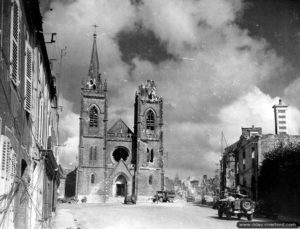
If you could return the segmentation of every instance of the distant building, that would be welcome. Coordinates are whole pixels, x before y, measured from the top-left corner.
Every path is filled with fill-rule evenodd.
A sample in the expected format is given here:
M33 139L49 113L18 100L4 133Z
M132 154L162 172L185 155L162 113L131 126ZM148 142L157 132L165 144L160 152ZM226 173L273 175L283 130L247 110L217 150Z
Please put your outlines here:
M194 177L188 177L184 180L183 181L183 188L187 193L188 196L194 196L194 197L199 194L198 192L200 187L199 184L199 180Z
M175 190L174 185L174 181L168 177L165 176L164 185L164 190L169 191L173 191Z
M108 122L108 96L107 92L108 88L106 81L103 82L99 69L99 64L96 40L96 34L94 34L94 38L90 65L88 77L84 81L81 90L80 138L79 147L79 164L77 172L77 190L76 195L80 199L86 196L88 202L96 202L123 201L125 195L135 195L138 201L147 200L154 195L156 191L164 189L164 164L163 159L164 155L163 144L163 99L156 94L156 86L154 81L149 80L144 84L140 85L135 95L134 114L134 130L131 130L121 118L110 126Z

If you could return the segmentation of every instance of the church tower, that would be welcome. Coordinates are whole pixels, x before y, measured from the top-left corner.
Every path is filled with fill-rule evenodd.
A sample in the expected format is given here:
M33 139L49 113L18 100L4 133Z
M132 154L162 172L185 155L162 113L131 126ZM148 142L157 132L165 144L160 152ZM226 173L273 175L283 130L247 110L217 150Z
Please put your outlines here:
M80 122L79 151L78 164L76 188L76 196L80 199L84 196L88 196L89 201L101 202L105 201L105 185L106 175L105 170L106 164L105 159L106 149L107 115L107 100L106 96L107 92L107 87L106 82L102 82L101 75L99 71L99 62L96 41L97 37L94 33L92 50L88 76L82 83L81 92L81 103ZM97 198L94 201L93 198Z
M144 198L146 199L156 193L156 191L163 190L164 184L163 148L163 99L156 94L156 87L154 81L148 79L145 84L140 85L135 99L134 126L136 149L135 162L136 160L135 185L135 193L140 201Z

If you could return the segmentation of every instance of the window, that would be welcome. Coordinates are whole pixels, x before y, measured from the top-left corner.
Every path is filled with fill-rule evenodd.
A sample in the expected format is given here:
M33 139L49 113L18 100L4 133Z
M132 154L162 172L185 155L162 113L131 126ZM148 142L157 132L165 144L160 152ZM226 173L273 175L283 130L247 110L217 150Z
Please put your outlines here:
M151 161L150 160L150 151L147 147L147 162Z
M24 109L29 112L30 112L31 108L32 98L32 50L28 42L26 42L25 49L25 56L26 54L25 61L25 78L24 76L25 82L25 90L24 88L25 94L25 98Z
M95 175L93 173L91 176L91 184L94 184L95 182Z
M11 39L12 37L11 44L11 58L10 76L12 80L13 83L17 85L19 84L19 41L20 27L19 23L20 19L20 12L19 5L17 1L14 1L12 6L11 21L12 22L11 27Z
M123 161L126 161L128 159L129 155L129 150L127 148L123 147L118 147L113 151L112 156L115 162L119 162L122 158Z
M93 159L96 160L97 160L97 146L95 146L94 149L94 154Z
M93 161L97 160L97 146L92 147L94 146L90 147L89 156L89 160L91 161L95 160Z
M93 147L90 147L89 158L89 160L93 160Z
M146 129L153 130L154 130L155 119L154 118L154 112L151 110L150 109L147 113L146 118Z
M279 126L279 129L286 129L286 126Z
M154 157L154 153L152 148L151 150L150 157L150 162L153 162Z
M255 167L255 149L253 146L251 155L252 161L252 166Z
M153 176L151 174L149 177L149 184L152 185L153 181Z
M89 126L92 127L98 127L98 111L96 107L94 106L90 109L89 114L89 118L90 118L89 122Z
M16 155L12 147L11 146L9 138L3 135L0 135L0 196L4 196L7 194L8 190L11 190L14 184L14 180L16 175ZM2 206L8 206L6 210L6 218L9 219L13 219L14 215L14 201L10 203L9 198L2 198L1 203ZM4 229L5 228L13 228L12 224L10 226L6 224L4 224Z
M286 121L279 121L279 124L286 124Z

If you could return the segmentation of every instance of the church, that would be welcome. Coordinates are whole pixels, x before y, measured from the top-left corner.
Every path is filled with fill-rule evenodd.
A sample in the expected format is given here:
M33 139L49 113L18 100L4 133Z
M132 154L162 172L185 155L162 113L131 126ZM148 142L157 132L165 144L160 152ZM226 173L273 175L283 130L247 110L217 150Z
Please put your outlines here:
M109 123L107 98L109 87L107 81L102 79L99 69L99 63L96 39L96 34L94 34L91 58L88 76L83 81L81 89L81 104L78 166L76 180L76 196L80 200L86 196L87 202L94 203L123 201L125 196L135 196L137 201L149 201L156 191L163 190L164 185L163 120L163 99L156 94L156 87L154 81L148 80L143 84L139 86L135 95L134 108L134 125L133 130L128 127L125 122L121 119L114 123Z

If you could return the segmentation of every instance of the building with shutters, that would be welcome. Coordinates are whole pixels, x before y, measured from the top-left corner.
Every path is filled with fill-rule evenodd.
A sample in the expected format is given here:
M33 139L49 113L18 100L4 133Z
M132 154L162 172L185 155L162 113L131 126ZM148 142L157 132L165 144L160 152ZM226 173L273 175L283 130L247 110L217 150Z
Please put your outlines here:
M0 228L40 228L50 223L52 214L56 205L56 190L59 183L57 164L58 126L58 119L57 105L58 101L54 77L52 76L43 33L42 22L38 0L0 0L0 131Z
M77 171L76 195L80 199L87 197L87 202L99 202L124 201L124 197L134 195L138 201L148 201L158 191L164 189L163 134L163 99L156 94L156 86L153 80L147 80L144 84L140 85L135 95L134 114L134 130L130 129L125 122L121 119L114 123L109 123L107 99L109 87L107 82L102 79L99 69L99 64L96 40L96 33L94 37L90 66L88 76L83 82L81 89L80 137L79 148L79 165Z

